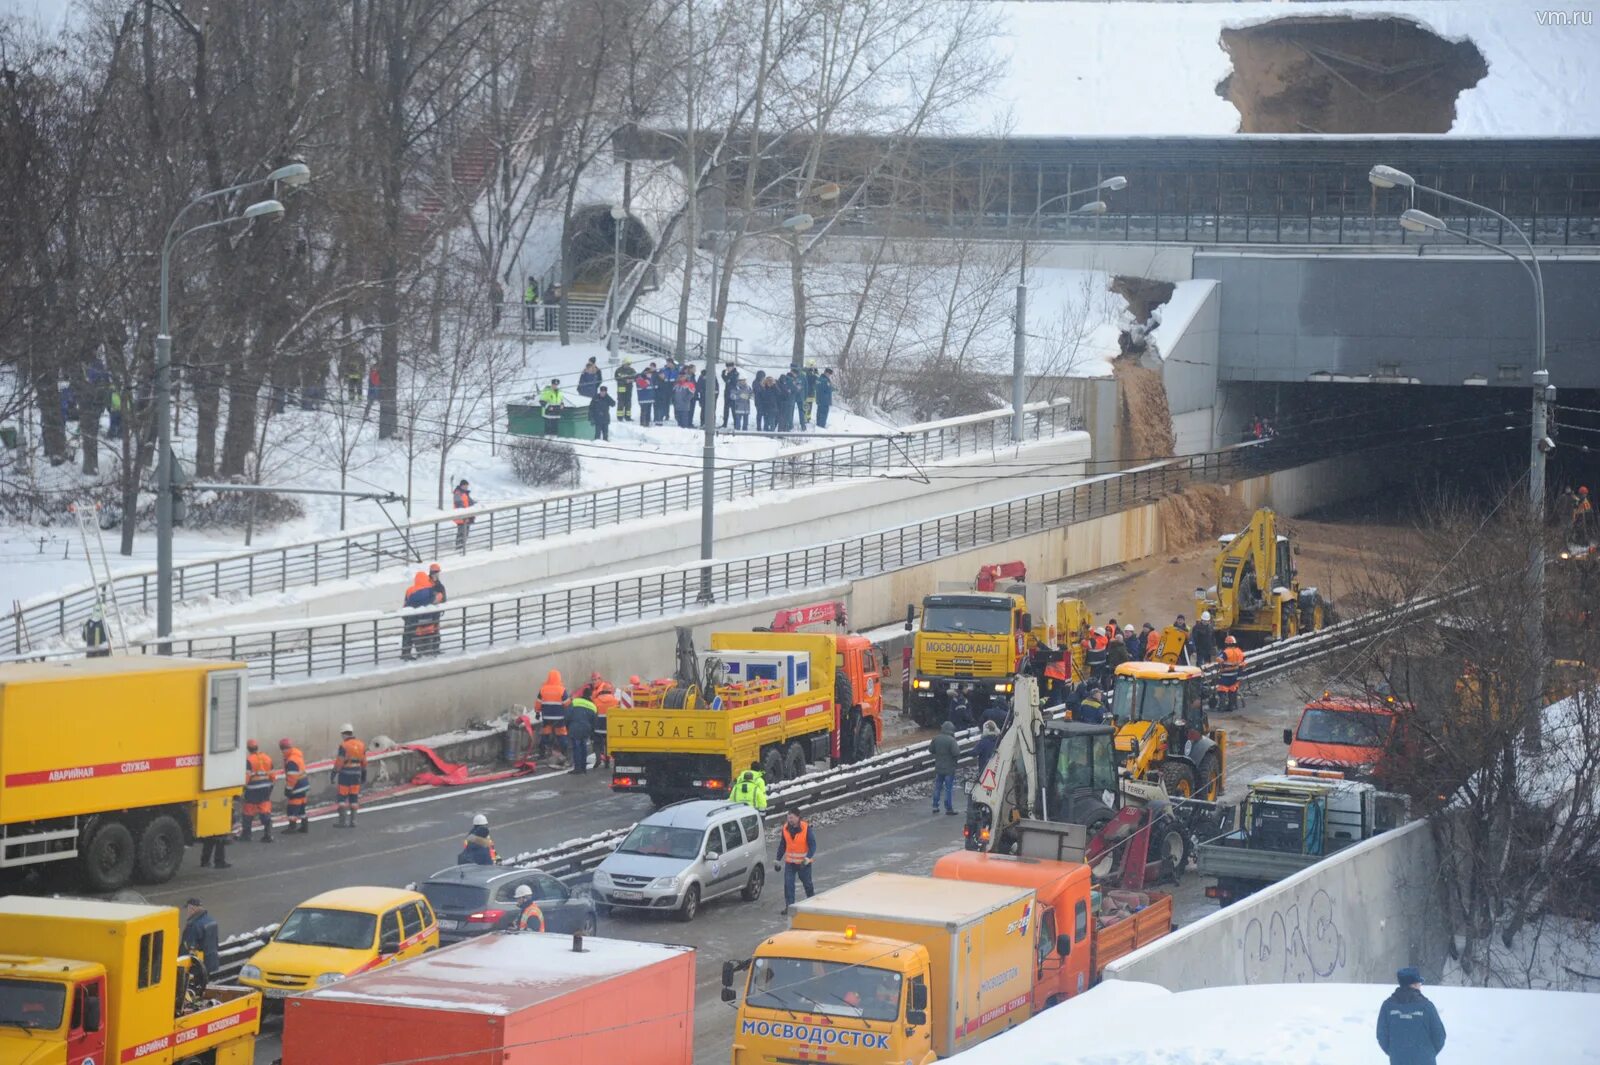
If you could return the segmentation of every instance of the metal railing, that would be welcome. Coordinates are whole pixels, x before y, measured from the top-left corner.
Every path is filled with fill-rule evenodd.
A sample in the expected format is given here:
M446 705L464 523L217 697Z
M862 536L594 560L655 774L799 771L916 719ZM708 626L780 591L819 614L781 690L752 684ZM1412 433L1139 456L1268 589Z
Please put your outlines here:
M464 547L458 547L457 512L442 513L394 528L376 528L300 544L261 549L182 564L173 570L176 602L229 595L253 596L359 577L425 559L477 553L699 508L700 476L698 470L675 476L473 509ZM731 501L779 490L884 474L894 469L935 464L1009 446L1010 411L997 411L931 424L899 435L796 449L770 458L731 463L715 471L714 487L718 500ZM50 640L73 639L95 604L94 590L88 586L13 610L0 637L0 655L25 653ZM1074 421L1067 400L1030 404L1026 410L1025 438L1034 442L1070 432ZM156 591L155 568L121 572L112 583L124 611L132 615L153 610Z
M523 593L447 604L442 610L379 612L322 619L306 624L252 626L175 635L169 640L175 654L248 662L259 680L270 683L384 668L402 662L402 633L422 615L434 615L440 628L428 651L443 654L462 654L680 614L700 606L702 574L709 570L713 600L718 603L757 600L898 570L1038 532L1070 525L1159 500L1193 483L1223 480L1247 465L1240 446L1220 453L1172 459L971 510L958 512L857 537L763 555L669 567ZM156 651L154 639L135 644L147 654Z

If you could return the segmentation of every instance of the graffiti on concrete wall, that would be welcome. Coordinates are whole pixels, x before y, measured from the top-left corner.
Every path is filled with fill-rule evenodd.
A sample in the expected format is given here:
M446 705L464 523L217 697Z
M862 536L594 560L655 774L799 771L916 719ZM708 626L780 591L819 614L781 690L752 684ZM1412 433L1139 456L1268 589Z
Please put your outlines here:
M1239 941L1244 982L1250 984L1269 983L1314 982L1333 979L1347 964L1346 940L1338 925L1336 901L1323 889L1318 889L1304 906L1292 903L1250 919Z

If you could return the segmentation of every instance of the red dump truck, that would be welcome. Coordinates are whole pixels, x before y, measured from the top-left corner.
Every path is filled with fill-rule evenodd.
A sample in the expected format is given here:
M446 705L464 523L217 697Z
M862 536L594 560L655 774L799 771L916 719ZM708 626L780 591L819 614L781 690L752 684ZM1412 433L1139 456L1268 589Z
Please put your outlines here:
M601 938L523 933L500 933L468 940L388 968L370 971L286 1001L282 1065L327 1065L333 1047L340 1065L380 1065L416 1059L460 1065L514 1065L518 1062L560 1065L626 1062L630 1065L692 1065L695 961L693 948Z

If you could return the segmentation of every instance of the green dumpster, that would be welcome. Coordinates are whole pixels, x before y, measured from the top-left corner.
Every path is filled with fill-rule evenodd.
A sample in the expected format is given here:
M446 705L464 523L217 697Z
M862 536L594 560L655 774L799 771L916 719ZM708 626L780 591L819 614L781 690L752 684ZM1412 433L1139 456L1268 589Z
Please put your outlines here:
M594 426L589 422L587 406L580 397L573 397L563 409L557 432L557 437L584 440L595 440ZM544 419L539 405L535 403L513 403L507 405L508 418L507 430L510 435L544 436ZM581 404L574 407L573 402Z

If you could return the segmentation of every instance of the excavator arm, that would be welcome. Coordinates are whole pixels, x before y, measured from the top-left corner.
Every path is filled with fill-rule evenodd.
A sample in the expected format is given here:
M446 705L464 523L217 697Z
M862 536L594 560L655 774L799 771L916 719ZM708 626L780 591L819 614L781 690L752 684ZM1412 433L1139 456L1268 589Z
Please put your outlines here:
M1036 817L1035 798L1039 794L1038 740L1043 727L1044 712L1036 678L1020 673L1015 679L1012 714L1006 725L995 754L986 765L977 767L978 777L971 793L965 832L969 849L988 850L1002 829L1020 819Z
M1214 561L1213 620L1216 629L1221 632L1239 625L1245 614L1261 609L1274 602L1273 589L1279 582L1277 551L1276 516L1272 510L1263 508L1256 511L1246 529L1227 543Z

